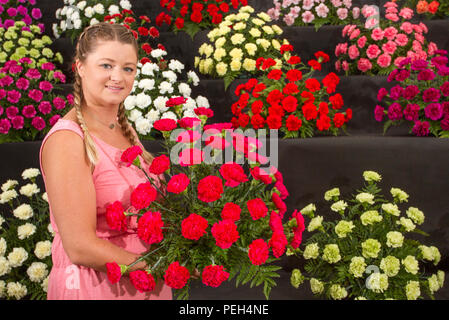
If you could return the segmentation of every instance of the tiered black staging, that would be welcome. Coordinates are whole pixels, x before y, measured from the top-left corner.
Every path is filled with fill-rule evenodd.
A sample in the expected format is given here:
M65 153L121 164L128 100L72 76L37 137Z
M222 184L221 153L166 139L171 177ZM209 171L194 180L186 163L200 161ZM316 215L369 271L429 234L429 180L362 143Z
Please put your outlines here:
M391 86L384 77L354 76L343 77L337 89L343 95L345 106L353 109L353 118L348 125L348 135L337 137L320 137L279 141L279 167L285 178L285 183L290 193L287 203L288 209L286 217L295 209L300 209L312 202L317 205L319 214L328 219L333 218L323 198L324 192L334 187L340 187L343 196L349 196L362 186L362 171L374 170L383 175L382 187L387 197L391 187L401 188L411 196L408 205L420 208L426 215L426 220L422 228L432 236L421 240L426 244L438 246L442 254L441 269L449 272L449 167L449 141L430 137L420 138L409 135L407 126L392 128L386 136L382 135L382 125L374 120L373 114L378 88ZM311 58L316 50L326 51L333 60L323 71L333 71L334 58L333 53L336 44L341 41L342 26L324 26L317 32L311 27L286 27L283 36L291 42L302 59ZM28 143L0 145L2 155L9 155L1 159L0 182L10 178L19 178L22 170L29 167L39 167L38 155L40 142L26 142ZM233 92L236 85L246 80L238 80L225 92L223 81L203 77L199 85L193 88L193 96L202 95L207 97L215 114L214 120L218 122L229 121L231 117L230 105L237 99ZM166 47L170 58L175 58L183 62L188 70L193 68L194 57L198 48L206 38L207 31L200 32L192 41L185 33L173 34L164 26L161 30L160 41ZM197 283L192 290L190 299L264 299L261 288L240 287L236 290L232 283L226 283L216 290ZM313 298L307 284L295 290L289 283L290 270L299 264L295 259L288 257L282 260L283 269L278 285L271 293L271 299L308 299ZM429 28L428 38L443 49L449 50L449 39L447 35L449 20L424 21ZM160 11L157 1L136 1L131 1L137 14L145 14L154 19ZM51 36L51 23L55 21L54 14L57 7L54 1L42 0L39 4L44 13L44 21ZM69 67L74 45L67 39L57 39L53 47L62 53L66 61L65 68ZM266 10L272 6L272 0L249 0L250 4L257 10ZM157 152L161 149L157 141L144 143L150 152ZM448 284L435 295L440 299L449 299ZM357 3L385 4L384 0L371 1L362 0Z

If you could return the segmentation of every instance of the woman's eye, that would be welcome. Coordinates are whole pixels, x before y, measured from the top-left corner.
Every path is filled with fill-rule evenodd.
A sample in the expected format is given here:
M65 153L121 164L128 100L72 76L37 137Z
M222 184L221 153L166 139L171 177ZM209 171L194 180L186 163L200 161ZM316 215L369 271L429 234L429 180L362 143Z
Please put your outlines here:
M102 66L106 69L110 69L108 68L112 66L109 64L102 64Z
M126 68L124 69L128 72L132 72L135 70L131 68Z

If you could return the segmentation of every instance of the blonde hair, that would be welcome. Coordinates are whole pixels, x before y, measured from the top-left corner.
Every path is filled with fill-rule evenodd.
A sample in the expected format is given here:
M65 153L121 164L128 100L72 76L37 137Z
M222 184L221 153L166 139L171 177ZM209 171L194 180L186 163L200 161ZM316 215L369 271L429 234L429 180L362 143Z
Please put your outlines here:
M102 22L85 28L83 32L78 38L74 60L84 62L89 54L94 51L99 40L110 41L118 41L125 44L131 44L135 49L137 55L139 47L136 40L132 32L122 25L116 24L111 24L106 22ZM82 85L80 76L75 68L74 70L75 76L73 96L74 94L74 103L78 125L82 128L84 135L84 143L86 154L91 164L96 165L99 159L97 149L89 131L81 111L81 107L83 102L83 96ZM132 145L140 145L143 151L142 156L147 164L151 163L154 157L149 152L145 150L144 146L138 144L138 140L134 134L125 114L124 102L122 101L119 106L117 115L120 126L124 135Z

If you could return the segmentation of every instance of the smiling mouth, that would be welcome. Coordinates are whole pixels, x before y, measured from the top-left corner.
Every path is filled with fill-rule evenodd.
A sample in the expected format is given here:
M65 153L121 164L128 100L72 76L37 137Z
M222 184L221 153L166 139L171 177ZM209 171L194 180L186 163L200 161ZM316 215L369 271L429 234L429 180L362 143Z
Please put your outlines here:
M123 89L123 87L109 86L104 86L107 88L113 91L119 91Z

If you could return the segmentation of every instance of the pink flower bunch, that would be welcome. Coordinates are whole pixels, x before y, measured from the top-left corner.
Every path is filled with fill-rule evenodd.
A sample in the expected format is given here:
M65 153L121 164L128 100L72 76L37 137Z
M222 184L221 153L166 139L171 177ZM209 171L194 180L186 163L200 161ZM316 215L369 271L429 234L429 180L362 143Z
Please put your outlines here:
M347 41L337 44L335 51L335 55L338 59L335 65L336 70L345 72L347 74L353 73L372 74L387 74L400 65L401 61L409 57L412 61L420 59L427 59L428 56L432 56L438 48L435 43L427 41L424 34L428 32L427 26L423 23L412 23L408 21L413 17L413 11L408 8L404 8L399 11L395 2L389 2L385 5L386 9L386 18L379 22L374 16L376 13L372 6L364 6L362 9L363 16L368 18L367 22L364 26L360 23L345 26L342 31L342 35Z
M358 19L360 12L360 7L352 7L352 0L324 0L320 1L308 0L273 0L274 7L269 9L267 12L271 19L276 21L281 19L287 26L296 25L306 25L313 24L319 27L319 26L327 24L345 24L350 22L354 19Z
M59 82L65 83L65 76L59 71L53 71L55 68L54 64L50 62L42 64L39 68L30 68L31 59L25 57L18 61L10 60L3 64L0 70L3 76L0 80L0 133L4 135L9 135L11 141L34 140L38 134L44 135L49 127L53 126L61 116L62 110L66 108L67 104L73 104L73 97L71 94L65 97L56 96L53 92L54 84ZM53 72L53 76L51 77L49 72Z
M427 136L432 133L435 136L449 136L449 72L447 51L443 50L437 50L434 57L426 59L413 60L409 57L401 61L400 66L392 71L388 77L388 81L398 83L389 90L385 88L380 89L377 96L379 103L375 108L374 113L375 120L381 122L386 115L389 120L385 123L384 130L386 131L390 125L397 124L403 120L413 123L411 132L418 136ZM381 101L388 106L386 108L380 106Z
M15 24L16 21L23 21L27 26L37 22L32 20L38 20L42 18L42 11L38 8L30 8L35 5L37 1L35 0L26 0L16 1L0 0L0 28L4 28L7 29ZM45 29L44 24L40 23L38 25L43 33ZM22 3L17 6L17 2ZM28 27L24 27L26 31Z

